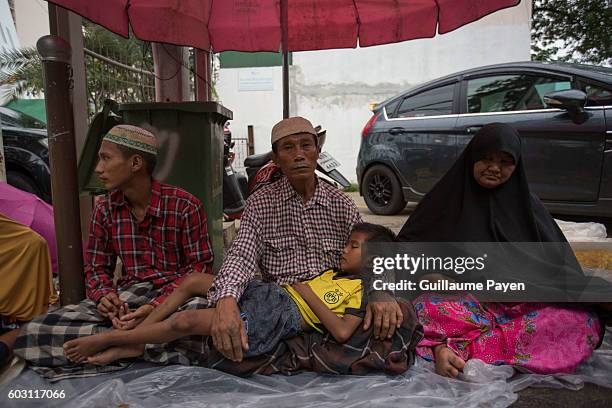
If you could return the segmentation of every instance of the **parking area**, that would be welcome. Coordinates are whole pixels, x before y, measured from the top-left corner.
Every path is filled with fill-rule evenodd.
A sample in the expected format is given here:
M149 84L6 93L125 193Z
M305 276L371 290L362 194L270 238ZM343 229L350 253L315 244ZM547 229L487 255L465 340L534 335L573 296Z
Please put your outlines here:
M398 233L405 222L416 205L416 203L409 203L404 210L399 213L400 214L386 216L373 214L368 208L363 198L359 194L358 192L347 193L353 200L355 202L364 221L388 227L396 233Z
M385 226L398 233L412 211L416 206L417 203L409 203L403 211L398 214L386 216L373 214L367 207L365 202L358 192L347 193L353 200L356 204L361 214L365 221ZM605 225L608 234L608 238L612 238L612 218L577 216L553 216L557 219L561 219L566 221L581 222L597 222Z

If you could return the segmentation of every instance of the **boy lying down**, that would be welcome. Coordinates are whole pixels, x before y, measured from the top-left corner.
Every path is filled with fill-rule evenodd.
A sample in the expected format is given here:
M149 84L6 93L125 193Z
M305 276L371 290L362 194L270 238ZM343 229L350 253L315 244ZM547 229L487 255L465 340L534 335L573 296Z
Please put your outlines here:
M354 226L341 258L341 271L328 270L312 280L281 286L256 280L250 282L239 301L241 316L245 322L249 347L245 357L253 357L271 351L281 340L295 336L305 331L329 332L338 343L346 342L362 322L365 315L367 300L364 294L362 279L357 275L362 269L362 245L367 242L395 242L395 234L387 228L369 223L361 223ZM114 330L69 341L63 345L67 358L76 363L86 362L98 365L105 365L118 359L138 357L144 353L145 344L170 342L191 335L210 335L214 308L175 312L179 307L192 297L205 296L215 279L212 275L196 273L187 277L175 291L138 326L131 330Z

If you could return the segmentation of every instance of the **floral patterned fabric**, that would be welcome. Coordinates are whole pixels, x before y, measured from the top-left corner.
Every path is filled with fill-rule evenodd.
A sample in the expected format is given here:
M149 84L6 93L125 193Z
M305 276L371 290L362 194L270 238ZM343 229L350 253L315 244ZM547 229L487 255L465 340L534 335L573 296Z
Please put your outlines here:
M426 359L434 360L433 347L444 343L464 360L479 359L489 364L517 366L535 373L545 374L552 373L572 373L578 365L589 357L600 341L601 333L601 324L595 313L578 305L565 304L559 305L540 303L481 303L469 295L458 296L440 295L431 293L423 295L414 301L419 321L423 326L425 336L417 347L417 353Z

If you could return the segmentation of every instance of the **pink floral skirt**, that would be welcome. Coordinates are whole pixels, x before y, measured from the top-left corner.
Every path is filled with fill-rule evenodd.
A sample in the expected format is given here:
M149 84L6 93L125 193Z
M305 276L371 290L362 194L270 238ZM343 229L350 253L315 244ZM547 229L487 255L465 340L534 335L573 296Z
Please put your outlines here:
M545 374L554 373L572 373L580 363L588 359L601 339L601 325L596 313L578 305L561 305L541 303L481 303L469 295L459 296L439 295L431 293L423 295L413 302L420 322L424 328L425 335L417 348L417 353L426 359L434 360L433 347L444 343L464 360L479 359L489 364L518 366L535 373Z

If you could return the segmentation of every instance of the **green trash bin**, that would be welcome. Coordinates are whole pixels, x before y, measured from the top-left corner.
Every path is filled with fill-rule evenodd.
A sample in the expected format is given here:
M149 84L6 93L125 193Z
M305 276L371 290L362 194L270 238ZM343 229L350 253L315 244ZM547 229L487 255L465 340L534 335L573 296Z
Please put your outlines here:
M223 168L223 127L225 122L232 119L232 112L216 102L144 103L117 104L112 101L108 101L103 112L92 122L79 164L79 185L82 192L102 193L103 189L94 173L97 152L104 134L117 123L131 124L147 129L156 135L159 151L154 177L164 182L183 188L198 197L204 205L207 216L207 227L215 256L214 271L218 271L223 259L223 210L222 206Z

